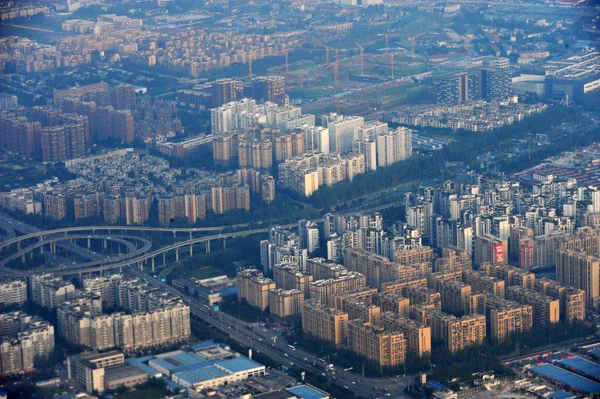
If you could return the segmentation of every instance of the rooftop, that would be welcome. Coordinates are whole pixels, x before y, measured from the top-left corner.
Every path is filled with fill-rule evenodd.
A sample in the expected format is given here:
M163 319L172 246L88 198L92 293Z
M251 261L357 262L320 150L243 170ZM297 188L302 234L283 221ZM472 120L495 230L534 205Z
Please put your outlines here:
M583 393L592 395L600 393L600 384L550 364L543 364L530 368L534 373L549 379L556 381L573 388Z
M252 360L245 357L239 357L231 359L216 361L215 365L219 367L227 370L233 373L259 368L264 366Z
M595 377L600 379L600 366L596 363L586 360L580 357L571 357L573 358L565 359L561 360L559 363L569 369L577 373Z
M225 377L229 375L229 373L225 372L214 366L209 366L207 367L201 368L193 370L190 370L174 374L173 378L175 377L191 385L210 380Z
M300 385L290 388L288 388L287 391L303 399L328 399L329 395L324 392L308 386L306 385Z

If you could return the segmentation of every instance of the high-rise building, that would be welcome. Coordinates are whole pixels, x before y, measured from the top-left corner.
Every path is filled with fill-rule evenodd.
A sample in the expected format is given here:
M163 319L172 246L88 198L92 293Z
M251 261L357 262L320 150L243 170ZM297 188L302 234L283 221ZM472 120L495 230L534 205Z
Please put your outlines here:
M301 155L305 153L305 134L302 130L298 129L296 130L292 130L285 134L278 134L272 138L273 143L274 157L275 162L279 163L284 161Z
M475 246L474 263L477 265L481 265L484 263L491 263L508 264L508 244L507 240L503 240L495 236L484 234L485 235L480 235L475 238Z
M489 334L492 339L498 342L503 342L506 338L515 333L520 333L528 331L533 327L533 307L528 304L520 304L516 302L505 300L491 295L487 295L485 301L485 315L489 328Z
M213 141L213 160L215 164L223 166L232 166L237 162L238 154L238 137L243 136L239 133L235 132L230 132L232 133L220 134Z
M0 306L5 306L15 304L21 305L27 302L27 285L25 281L13 280L15 281L8 281L0 282Z
M60 90L56 89L53 90L53 101L56 105L60 99L69 97L80 98L90 94L101 93L106 93L108 95L109 88L107 82L101 82L99 83L92 84L81 86L77 86L73 88Z
M330 306L334 305L336 296L343 293L359 289L366 286L366 280L365 276L359 273L351 272L334 279L321 280L315 281L310 284L310 298L326 306Z
M142 195L134 194L130 194L128 193L124 199L125 220L127 225L142 224L149 218L149 211L150 207L149 198Z
M430 327L431 329L431 335L433 339L442 340L446 345L449 350L453 353L466 349L474 345L478 345L484 342L486 335L486 317L482 315L472 315L459 318L430 307L425 307L425 305L419 305L415 308L418 316L417 321Z
M396 314L392 312L383 312L381 315L381 322L384 327L389 330L402 332L407 341L407 351L412 353L420 357L432 354L431 353L431 328L427 326L420 324L416 321L405 317L400 317Z
M364 118L356 116L344 116L333 113L322 116L323 124L329 131L329 148L330 152L338 152L343 154L351 152L355 136L357 136L356 132L364 123Z
M559 299L555 299L540 293L515 286L512 286L507 289L506 293L507 299L517 302L532 305L533 311L533 325L537 328L547 328L560 321L560 303Z
M116 110L111 113L112 131L112 136L117 140L127 144L131 143L134 139L134 124L133 115L130 110Z
M561 284L585 290L587 304L596 309L600 303L600 260L597 256L587 255L584 249L562 249L557 252L556 278Z
M302 305L304 301L304 293L297 289L284 290L282 289L271 289L268 293L268 301L270 314L282 320L284 320L301 314Z
M380 135L376 137L377 143L377 164L381 167L388 166L394 163L408 159L412 156L412 132L409 128L399 127L398 129L392 130Z
M348 323L348 349L369 361L377 364L381 367L397 367L405 362L406 358L407 343L402 332L391 330L366 323L359 320L353 320Z
M304 301L302 308L302 328L304 333L317 339L323 340L337 346L342 346L346 344L348 333L348 313L336 310L332 307L324 306L312 299Z
M256 307L263 311L269 306L269 291L276 289L275 283L273 280L263 277L263 273L255 269L248 269L237 272L237 279L238 297L240 300L245 299L249 305Z
M111 100L111 105L117 110L131 110L135 107L136 99L136 95L134 86L130 84L121 84L111 88L110 94Z
M366 170L370 170L375 171L377 168L377 143L374 139L368 138L358 141L353 142L353 151L357 153L363 154L365 158L365 166Z
M273 276L277 288L285 290L298 290L304 294L304 298L308 298L310 294L310 289L309 291L310 284L313 280L313 275L300 271L295 265L285 264L278 264L273 267Z
M330 154L330 138L329 131L327 128L319 126L304 126L301 128L304 134L305 142L305 150L309 152L312 151L316 151L325 154Z
M287 102L287 96L285 93L285 78L282 76L262 76L253 78L252 83L252 97L257 100L267 102L267 101L275 103L281 106L285 105Z

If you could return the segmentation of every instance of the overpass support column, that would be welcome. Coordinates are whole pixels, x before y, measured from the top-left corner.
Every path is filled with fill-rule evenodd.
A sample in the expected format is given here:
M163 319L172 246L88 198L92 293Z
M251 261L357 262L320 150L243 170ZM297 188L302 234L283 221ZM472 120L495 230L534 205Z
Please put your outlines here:
M166 265L166 252L163 252L162 255L163 260L162 264L164 268Z
M223 249L226 249L226 238L223 238Z
M140 261L138 264L140 270L143 271L143 261Z
M42 254L43 256L44 252L44 246L43 243L40 247L40 254Z
M193 256L193 244L190 244L190 256Z
M151 260L151 268L153 274L155 271L155 257L152 257Z
M176 232L174 229L173 234L175 240L176 238Z
M17 250L20 251L21 249L21 244L19 240L17 243Z
M179 252L177 247L175 250L176 260L176 262L179 262Z
M210 240L209 240L207 241L206 242L206 253L210 253Z
M193 236L191 230L189 233L189 239L192 240Z
M107 240L105 240L107 239L103 240L103 250L106 250L107 248Z
M51 244L50 242L50 250L52 254L55 254L56 252L56 242L52 242Z
M21 257L21 260L24 265L26 262L26 258L24 253Z
M90 249L91 247L91 240L89 237L87 240L87 248Z

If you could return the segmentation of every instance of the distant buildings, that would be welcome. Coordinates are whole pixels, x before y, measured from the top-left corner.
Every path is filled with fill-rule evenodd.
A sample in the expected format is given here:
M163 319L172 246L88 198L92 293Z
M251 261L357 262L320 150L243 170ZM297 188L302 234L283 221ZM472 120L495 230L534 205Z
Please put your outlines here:
M268 278L265 278L261 272L255 269L246 269L237 273L237 278L238 298L246 300L250 306L254 306L263 311L269 306L269 291L274 290L276 287L274 281Z
M49 323L35 316L31 316L19 311L0 314L0 337L2 341L0 344L0 376L4 377L24 372L32 372L38 362L48 358L55 348L55 338L54 327Z

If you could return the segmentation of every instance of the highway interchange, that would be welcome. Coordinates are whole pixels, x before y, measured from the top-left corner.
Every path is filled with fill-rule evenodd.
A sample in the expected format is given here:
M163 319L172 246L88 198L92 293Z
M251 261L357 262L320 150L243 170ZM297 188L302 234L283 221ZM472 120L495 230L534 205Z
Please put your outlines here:
M262 353L284 366L290 367L293 365L305 371L322 375L329 380L354 392L357 396L368 397L384 396L384 392L375 392L374 387L388 390L395 397L400 397L404 384L395 382L391 379L367 379L337 367L329 372L325 372L323 363L313 354L298 348L290 348L280 336L275 340L270 339L278 332L263 329L251 325L222 312L215 312L207 306L201 304L169 285L140 270L143 264L159 255L211 241L267 233L269 228L224 232L229 229L223 226L203 228L155 228L131 226L95 226L63 228L43 231L19 221L9 216L0 214L0 226L5 232L5 240L0 243L0 251L16 245L18 249L0 261L0 271L13 275L24 276L43 271L65 276L104 271L118 268L182 298L189 305L193 315L227 334L234 340L258 353ZM10 267L9 262L49 247L54 243L65 251L74 253L87 261L55 267L46 267L29 270L17 270ZM178 233L185 233L192 237L152 251L150 240L137 236L124 234L129 231L152 231L173 232L175 238ZM123 246L124 253L117 256L107 257L76 244L88 240L106 240L118 243ZM396 204L388 204L364 211L382 210ZM192 236L200 233L217 233L198 237ZM297 224L289 224L281 227L290 228Z

